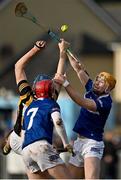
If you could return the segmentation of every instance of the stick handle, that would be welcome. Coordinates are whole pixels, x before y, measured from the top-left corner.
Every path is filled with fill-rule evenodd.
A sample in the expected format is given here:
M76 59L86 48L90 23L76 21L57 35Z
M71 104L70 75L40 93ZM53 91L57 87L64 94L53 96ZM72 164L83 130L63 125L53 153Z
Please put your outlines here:
M69 48L66 50L67 54L68 54L76 61L79 63L79 61L77 57L73 54Z
M48 30L48 33L52 38L53 39L57 42L60 43L58 42L62 42L61 41L58 35L57 35L53 32L50 30ZM75 56L71 51L69 48L66 50L68 54L78 62L79 62L78 58L76 57Z
M57 35L53 32L50 30L48 30L48 34L52 37L52 39L56 40L56 42L61 42L61 41L58 35Z

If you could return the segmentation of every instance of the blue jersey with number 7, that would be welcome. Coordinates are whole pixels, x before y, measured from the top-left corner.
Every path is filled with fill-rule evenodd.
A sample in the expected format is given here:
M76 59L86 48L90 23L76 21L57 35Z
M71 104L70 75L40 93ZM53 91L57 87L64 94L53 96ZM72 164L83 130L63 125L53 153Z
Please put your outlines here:
M23 148L32 143L41 140L46 140L51 144L52 144L53 128L53 122L51 116L52 113L56 111L60 112L60 108L58 104L53 100L48 98L43 99L35 100L29 105L29 106L26 110L24 116L23 126L23 130L25 130L25 135L22 149Z

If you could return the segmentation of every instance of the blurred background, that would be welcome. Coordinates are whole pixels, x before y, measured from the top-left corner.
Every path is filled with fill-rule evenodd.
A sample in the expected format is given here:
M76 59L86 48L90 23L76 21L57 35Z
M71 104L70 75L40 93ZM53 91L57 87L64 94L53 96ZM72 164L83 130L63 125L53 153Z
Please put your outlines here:
M120 173L121 165L121 80L120 82L121 73L121 0L50 0L25 0L21 1L17 0L0 0L0 139L13 127L16 118L16 114L18 99L18 95L14 73L14 65L18 59L26 53L30 49L31 49L36 41L41 39L46 40L48 45L44 51L33 58L33 59L27 67L26 71L29 82L32 84L34 77L39 73L45 73L51 76L55 74L59 56L58 44L50 38L47 33L44 33L41 29L31 22L23 18L16 17L14 11L16 4L20 2L25 2L29 10L37 17L41 24L47 27L71 43L71 47L73 51L84 64L92 79L101 71L106 71L114 75L118 81L115 89L112 94L114 102L111 112L106 125L105 134L105 144L106 146L102 163L101 178L106 179L113 179L121 178L121 171ZM26 178L25 171L23 162L20 156L16 155L15 153L11 153L6 157L0 154L0 179L9 179ZM79 107L71 100L62 88L58 101L61 107L62 114L69 139L71 141L75 140L75 135L72 131L73 126L79 113ZM79 91L84 92L76 75L76 74L68 64L67 74L74 87ZM70 28L64 33L60 32L60 28L63 24L67 24Z

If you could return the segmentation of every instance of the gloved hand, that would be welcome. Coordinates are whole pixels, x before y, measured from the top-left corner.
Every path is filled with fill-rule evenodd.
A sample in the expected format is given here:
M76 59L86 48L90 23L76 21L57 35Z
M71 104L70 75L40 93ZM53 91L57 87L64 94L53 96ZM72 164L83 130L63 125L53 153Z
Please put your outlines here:
M45 41L41 40L42 41L37 41L34 46L34 48L37 48L39 50L45 47L46 43Z

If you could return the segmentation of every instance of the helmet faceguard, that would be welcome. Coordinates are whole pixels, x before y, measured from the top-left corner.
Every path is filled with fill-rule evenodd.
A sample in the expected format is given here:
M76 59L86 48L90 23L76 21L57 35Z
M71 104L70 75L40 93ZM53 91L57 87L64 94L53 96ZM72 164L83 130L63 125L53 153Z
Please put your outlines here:
M34 92L35 87L37 82L44 80L51 80L51 79L48 75L44 74L39 74L39 76L38 74L34 80L32 88Z
M116 79L109 73L105 72L101 72L101 74L100 72L98 76L102 78L104 78L104 79L108 85L110 87L108 88L110 91L115 88L116 83Z

